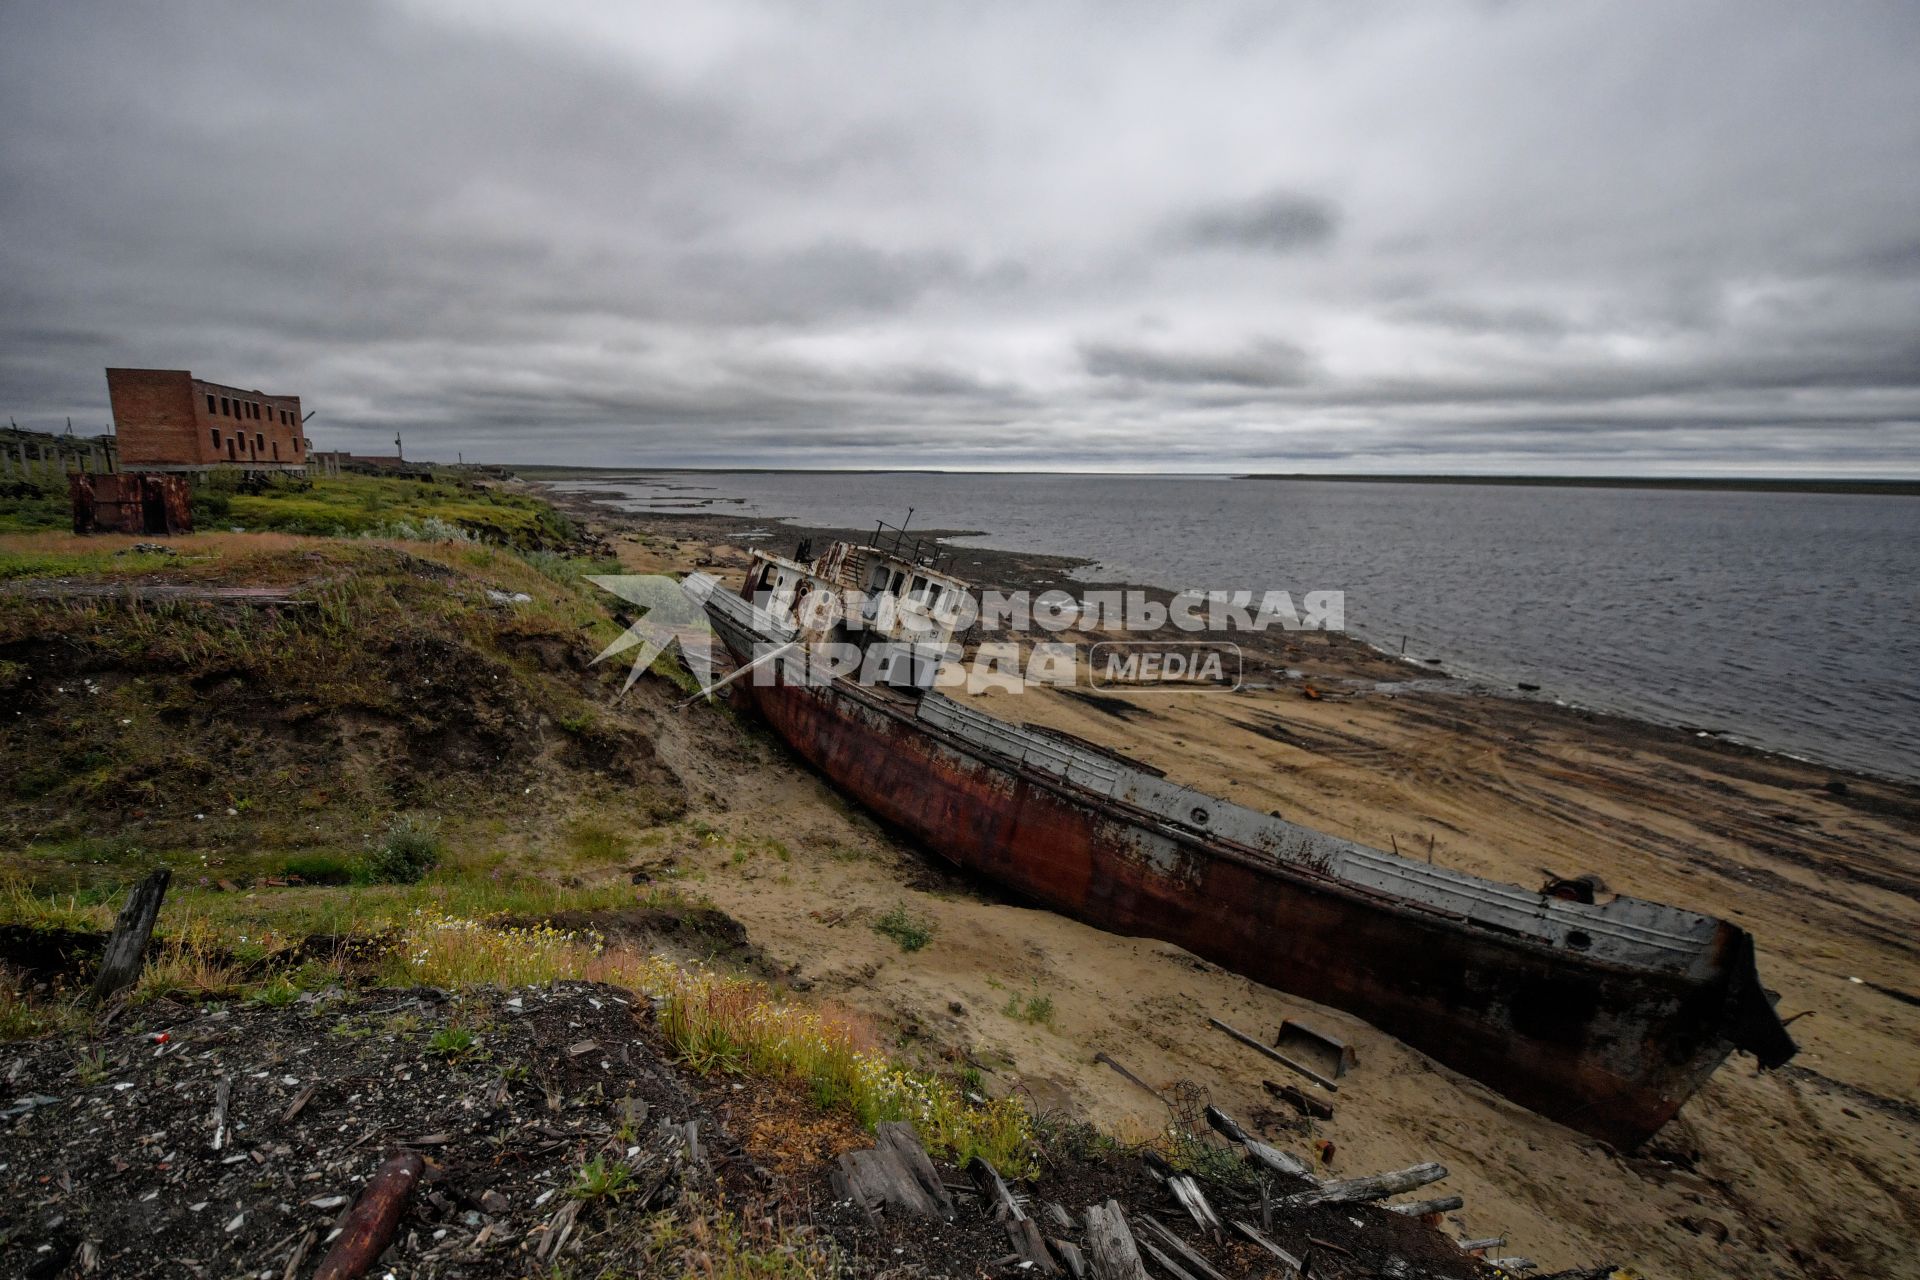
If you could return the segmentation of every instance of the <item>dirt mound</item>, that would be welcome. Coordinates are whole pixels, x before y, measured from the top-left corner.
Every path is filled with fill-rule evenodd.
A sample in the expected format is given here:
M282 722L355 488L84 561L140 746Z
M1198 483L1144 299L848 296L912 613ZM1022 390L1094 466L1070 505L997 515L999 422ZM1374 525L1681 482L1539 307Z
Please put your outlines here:
M0 779L18 832L56 840L126 829L128 817L188 824L225 811L294 820L346 805L356 812L496 799L553 779L570 788L612 784L649 793L663 817L681 806L679 779L658 758L643 719L652 689L610 708L609 674L588 665L596 651L580 622L580 597L556 583L544 594L492 591L488 577L383 545L327 544L320 550L259 554L200 574L204 587L299 577L291 604L262 607L224 602L0 595L0 756L10 763ZM194 844L192 828L176 824L153 842Z

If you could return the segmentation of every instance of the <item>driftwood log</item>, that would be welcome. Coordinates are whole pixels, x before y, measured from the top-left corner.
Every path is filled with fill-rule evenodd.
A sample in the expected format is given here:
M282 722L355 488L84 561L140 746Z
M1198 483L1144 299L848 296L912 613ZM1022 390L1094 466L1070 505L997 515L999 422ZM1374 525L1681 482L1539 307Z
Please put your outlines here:
M162 867L152 872L131 891L119 914L104 951L100 968L91 992L92 1001L102 1002L134 982L139 976L145 954L171 875L170 869Z
M1447 1196L1382 1206L1388 1211L1411 1217L1422 1218L1430 1215L1460 1210L1464 1204L1463 1198L1457 1194Z
M1209 1105L1205 1110L1205 1116L1211 1126L1229 1140L1242 1146L1255 1161L1272 1171L1318 1184L1312 1167L1303 1159L1273 1147L1251 1136L1232 1118L1215 1106Z
M341 1233L322 1260L312 1280L354 1280L371 1268L391 1243L410 1196L424 1170L424 1162L418 1153L404 1152L389 1159L374 1175L350 1212Z
M1352 1203L1379 1199L1438 1181L1449 1175L1445 1166L1435 1163L1423 1163L1402 1170L1348 1180L1325 1183L1311 1190L1283 1197L1275 1203L1278 1207L1292 1209L1318 1205Z
M1090 1206L1085 1212L1087 1245L1091 1274L1099 1280L1150 1280L1118 1201L1110 1198L1104 1206Z

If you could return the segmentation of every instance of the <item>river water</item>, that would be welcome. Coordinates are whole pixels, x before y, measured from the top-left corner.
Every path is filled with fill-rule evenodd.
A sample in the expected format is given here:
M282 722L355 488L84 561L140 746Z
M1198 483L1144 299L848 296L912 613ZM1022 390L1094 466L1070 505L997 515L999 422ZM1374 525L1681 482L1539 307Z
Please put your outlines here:
M1920 780L1920 497L1067 475L1063 474L776 473L646 473L565 487L618 491L629 510L703 511L852 529L911 516L913 527L984 530L975 544L1091 560L1081 577L1207 590L1343 590L1348 630L1388 651L1441 659L1445 670L1501 691L1536 683L1547 698L1726 734L1757 746L1885 776Z

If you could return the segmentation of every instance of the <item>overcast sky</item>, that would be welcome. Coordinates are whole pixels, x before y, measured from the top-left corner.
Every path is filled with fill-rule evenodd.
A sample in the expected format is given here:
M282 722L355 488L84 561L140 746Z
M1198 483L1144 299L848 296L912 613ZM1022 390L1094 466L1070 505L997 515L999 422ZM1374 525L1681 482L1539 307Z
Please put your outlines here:
M108 420L103 365L157 366L306 399L318 446L386 453L398 427L412 456L596 464L1920 475L1920 4L1252 3L641 5L40 3L0 0L0 410L26 426L98 431Z

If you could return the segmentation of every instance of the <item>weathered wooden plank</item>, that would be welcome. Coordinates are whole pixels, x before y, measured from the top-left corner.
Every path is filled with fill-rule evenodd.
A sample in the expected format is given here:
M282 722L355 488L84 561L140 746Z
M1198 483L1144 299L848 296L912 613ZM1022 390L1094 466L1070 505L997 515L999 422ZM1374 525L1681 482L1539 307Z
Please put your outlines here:
M1303 1159L1273 1147L1251 1136L1232 1118L1215 1106L1209 1105L1205 1110L1205 1116L1211 1126L1230 1140L1242 1146L1255 1161L1272 1170L1293 1177L1300 1178L1317 1185L1318 1181L1311 1166Z
M1388 1211L1411 1217L1425 1217L1431 1214L1450 1212L1461 1209L1465 1202L1459 1194L1447 1196L1408 1202L1401 1204L1380 1206Z
M1060 1238L1051 1238L1049 1243L1054 1252L1073 1280L1083 1280L1090 1275L1090 1267L1085 1255L1076 1243Z
M91 992L92 1001L102 1002L138 979L144 955L171 876L170 869L162 867L152 872L131 891L119 914L103 954L102 963Z
M418 1153L404 1152L391 1158L377 1170L347 1217L344 1227L314 1274L313 1280L354 1280L372 1267L394 1238L402 1214L425 1165Z
M1276 1202L1279 1207L1292 1209L1317 1205L1350 1203L1378 1199L1441 1180L1449 1174L1445 1166L1435 1163L1424 1163L1401 1170L1354 1179L1326 1183L1311 1190L1283 1197Z
M1143 1225L1143 1231L1151 1235L1155 1241L1179 1257L1187 1268L1207 1280L1227 1280L1223 1275L1167 1227L1149 1214L1140 1214L1140 1220Z
M1196 1280L1196 1278L1177 1263L1163 1250L1145 1238L1136 1241L1140 1249L1175 1280Z
M1301 1271L1301 1261L1250 1224L1240 1220L1233 1220L1231 1226L1245 1238L1277 1258L1297 1274Z
M1195 1179L1188 1175L1177 1174L1168 1179L1166 1184L1177 1200L1200 1228L1218 1238L1224 1231L1223 1225Z
M1092 1275L1102 1280L1150 1280L1118 1201L1109 1199L1104 1206L1089 1206L1085 1214L1087 1229L1087 1250Z

